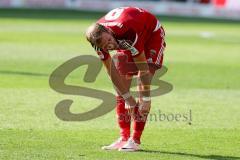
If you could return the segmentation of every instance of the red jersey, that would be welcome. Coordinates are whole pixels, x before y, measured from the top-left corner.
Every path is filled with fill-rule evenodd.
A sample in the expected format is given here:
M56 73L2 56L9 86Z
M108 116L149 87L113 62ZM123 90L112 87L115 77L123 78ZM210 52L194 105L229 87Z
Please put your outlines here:
M117 40L125 40L133 47L131 50L130 55L135 56L143 52L145 43L146 42L151 38L152 33L157 30L161 27L161 25L155 16L149 12L143 9L135 7L120 7L122 8L117 8L112 10L103 17L96 22L100 24L111 30L114 36ZM98 53L101 59L104 60L110 55L107 53ZM145 56L148 57L148 55Z

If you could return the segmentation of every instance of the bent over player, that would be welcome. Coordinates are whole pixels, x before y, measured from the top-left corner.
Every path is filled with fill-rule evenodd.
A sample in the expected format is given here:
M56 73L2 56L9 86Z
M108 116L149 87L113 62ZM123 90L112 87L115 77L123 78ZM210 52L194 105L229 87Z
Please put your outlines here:
M165 33L161 24L154 15L143 9L135 7L120 7L112 10L87 29L86 34L87 39L95 49L103 63L112 81L117 93L116 100L116 110L118 122L120 129L120 138L108 146L104 146L103 149L110 150L116 149L120 151L135 151L139 150L141 141L140 142L141 137L151 105L150 90L151 81L155 71L161 68L163 59L163 52L166 45L164 39ZM137 101L135 99L129 92L132 79L135 74L138 79L138 89L139 97ZM130 135L131 119L133 119L133 133ZM111 57L109 53L112 50L116 50L116 53Z

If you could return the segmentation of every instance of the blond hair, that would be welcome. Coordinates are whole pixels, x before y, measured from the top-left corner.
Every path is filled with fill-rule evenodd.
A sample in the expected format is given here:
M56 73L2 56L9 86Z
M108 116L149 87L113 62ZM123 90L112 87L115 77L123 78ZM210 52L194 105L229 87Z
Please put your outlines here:
M104 32L108 32L106 28L102 25L98 23L95 23L93 24L87 28L85 35L87 40L93 45L98 45L100 43L101 39L101 34Z

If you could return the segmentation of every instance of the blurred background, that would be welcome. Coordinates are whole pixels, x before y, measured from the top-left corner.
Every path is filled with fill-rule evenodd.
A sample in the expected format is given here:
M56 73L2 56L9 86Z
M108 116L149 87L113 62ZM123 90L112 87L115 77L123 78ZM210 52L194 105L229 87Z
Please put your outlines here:
M168 15L176 15L198 17L224 18L229 19L240 19L240 0L137 0L93 0L0 0L0 7L7 8L43 8L66 9L86 10L103 11L108 11L114 8L121 6L134 6L143 7L151 11L155 14Z

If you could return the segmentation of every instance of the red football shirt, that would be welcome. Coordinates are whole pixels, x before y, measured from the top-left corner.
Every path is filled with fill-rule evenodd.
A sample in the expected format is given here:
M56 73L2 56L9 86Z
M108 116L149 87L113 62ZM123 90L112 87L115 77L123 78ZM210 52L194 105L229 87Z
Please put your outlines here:
M114 36L117 40L125 40L131 44L134 48L134 53L130 53L134 56L137 55L142 52L143 52L145 42L147 42L153 32L154 31L158 30L161 26L159 22L155 16L149 12L143 9L135 7L120 7L122 8L117 8L112 10L96 22L104 26L109 29L113 32ZM99 54L101 59L103 60L108 59L106 58L110 55L107 53L97 53Z

